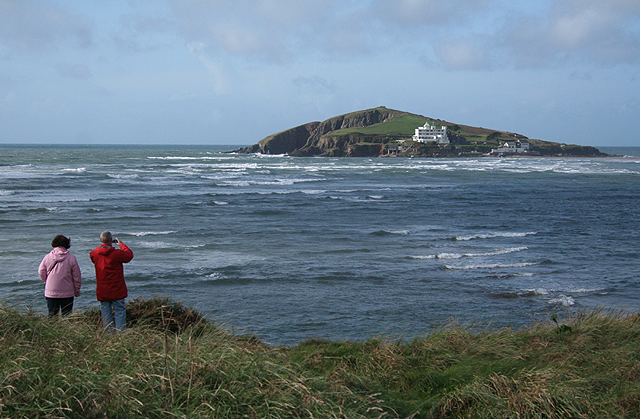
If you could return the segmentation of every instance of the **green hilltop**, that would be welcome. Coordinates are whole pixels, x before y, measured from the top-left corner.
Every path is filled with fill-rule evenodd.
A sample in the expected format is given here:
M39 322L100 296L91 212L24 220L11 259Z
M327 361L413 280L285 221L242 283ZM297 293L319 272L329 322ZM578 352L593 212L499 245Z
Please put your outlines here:
M564 144L532 139L515 133L459 124L415 114L381 107L354 112L330 118L322 122L312 122L267 136L255 145L235 150L240 153L287 154L294 156L367 157L381 156L452 157L486 155L508 141L526 141L531 145L528 155L541 156L607 156L594 147ZM417 127L423 126L427 121L431 125L447 127L450 144L421 143L414 141L412 137Z

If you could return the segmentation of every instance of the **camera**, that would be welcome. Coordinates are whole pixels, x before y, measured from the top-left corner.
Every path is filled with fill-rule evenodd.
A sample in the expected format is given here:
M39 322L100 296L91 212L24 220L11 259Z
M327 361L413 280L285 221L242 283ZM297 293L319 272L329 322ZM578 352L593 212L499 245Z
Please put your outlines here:
M115 243L119 243L119 240L117 238L113 238L112 242Z

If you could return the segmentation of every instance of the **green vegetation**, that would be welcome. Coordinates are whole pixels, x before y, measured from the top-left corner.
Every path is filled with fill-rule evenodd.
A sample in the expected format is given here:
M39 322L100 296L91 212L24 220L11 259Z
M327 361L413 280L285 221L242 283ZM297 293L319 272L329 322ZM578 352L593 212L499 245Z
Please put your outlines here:
M341 136L356 133L366 135L375 135L393 136L391 137L400 136L411 137L415 132L416 128L423 125L428 120L425 118L408 114L407 114L392 118L384 122L364 127L355 127L347 129L338 130L331 132L331 136Z
M394 342L379 338L359 343L310 340L293 347L270 348L254 337L234 335L205 320L199 313L167 299L135 300L128 303L128 330L120 334L107 333L100 327L98 310L74 314L68 319L48 320L45 316L0 306L0 417L83 418L165 417L198 418L602 418L636 418L640 416L640 315L633 314L590 312L537 325L524 330L475 331L453 325L409 342Z

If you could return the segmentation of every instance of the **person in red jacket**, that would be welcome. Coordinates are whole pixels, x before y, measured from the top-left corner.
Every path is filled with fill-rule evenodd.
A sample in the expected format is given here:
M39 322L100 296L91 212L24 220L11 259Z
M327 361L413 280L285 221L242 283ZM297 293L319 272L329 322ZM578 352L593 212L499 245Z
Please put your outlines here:
M101 305L103 325L109 330L124 331L126 327L126 298L128 294L127 287L124 278L123 264L132 260L133 252L117 238L113 238L112 234L108 231L103 231L100 236L101 246L90 252L90 257L95 266L97 284L96 289L96 296ZM112 246L113 243L119 244L119 249Z

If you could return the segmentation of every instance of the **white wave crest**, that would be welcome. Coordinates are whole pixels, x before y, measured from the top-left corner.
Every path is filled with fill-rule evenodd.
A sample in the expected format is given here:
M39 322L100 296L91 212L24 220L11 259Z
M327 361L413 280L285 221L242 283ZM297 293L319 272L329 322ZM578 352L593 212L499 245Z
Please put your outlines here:
M149 236L158 235L167 235L177 233L177 231L170 230L168 231L153 231L139 232L135 232L125 233L128 235L139 237Z
M479 257L496 256L518 252L523 251L529 248L525 246L523 247L516 247L512 248L498 249L494 251L478 253L446 253L446 252L423 256L411 256L411 258L420 259L451 259L470 258Z
M457 259L463 257L463 255L462 254L454 253L440 253L433 256L437 259Z
M561 305L566 307L573 306L575 303L575 299L570 296L563 295L559 295L558 297L550 299L548 304Z
M572 289L568 290L569 292L574 293L578 293L582 294L587 293L594 293L603 292L606 290L603 288L579 288L575 289Z
M461 265L458 266L454 265L445 265L445 269L456 270L466 270L489 269L517 268L533 266L537 264L533 262L520 262L522 263L502 264L483 264Z
M119 180L132 179L136 179L140 178L139 175L135 174L129 174L125 175L117 174L107 173L107 176L110 178Z
M220 280L225 279L225 276L218 272L215 272L202 278L202 281L205 282L216 281Z
M549 291L547 289L543 288L538 288L534 289L526 289L522 290L523 295L536 296L542 296L549 295Z
M495 256L513 253L523 251L528 249L528 247L524 246L522 247L516 247L512 248L498 249L494 251L482 253L464 253L463 256L466 257L476 257Z
M155 249L165 249L175 247L170 244L171 243L157 241L155 242L148 241L144 241L136 244L138 245L138 246Z
M461 241L468 241L476 239L487 239L499 237L524 237L530 235L534 235L538 232L493 232L491 233L478 234L463 236L456 236L454 240Z

